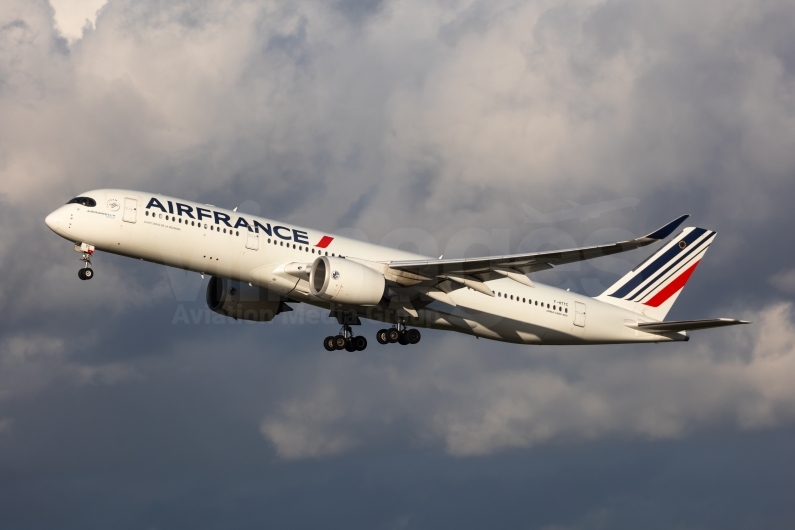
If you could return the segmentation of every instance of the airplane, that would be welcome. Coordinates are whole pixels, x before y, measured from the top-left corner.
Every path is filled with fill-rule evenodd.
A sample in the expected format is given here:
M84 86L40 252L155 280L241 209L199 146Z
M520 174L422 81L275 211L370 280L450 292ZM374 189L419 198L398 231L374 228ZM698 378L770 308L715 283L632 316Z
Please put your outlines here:
M292 308L287 303L303 303L328 309L341 327L339 333L323 339L326 350L364 351L368 340L351 329L364 318L392 324L376 333L378 343L416 344L422 339L418 327L452 331L487 339L519 344L564 345L675 342L689 340L689 331L747 323L742 320L724 318L665 322L665 317L717 234L714 230L688 226L596 298L533 282L527 275L560 265L624 252L663 241L689 216L685 214L643 237L611 244L562 250L462 259L436 259L179 198L121 189L98 189L81 194L46 216L45 224L58 235L73 242L83 264L77 276L82 280L93 279L92 257L97 250L210 275L205 299L211 311L237 319L265 322Z
M573 201L567 200L571 207L570 209L562 210L545 214L540 213L539 211L526 204L521 204L527 215L525 220L532 223L549 224L579 218L581 222L596 218L605 213L630 207L634 208L640 202L638 198L627 197L586 205L581 205Z

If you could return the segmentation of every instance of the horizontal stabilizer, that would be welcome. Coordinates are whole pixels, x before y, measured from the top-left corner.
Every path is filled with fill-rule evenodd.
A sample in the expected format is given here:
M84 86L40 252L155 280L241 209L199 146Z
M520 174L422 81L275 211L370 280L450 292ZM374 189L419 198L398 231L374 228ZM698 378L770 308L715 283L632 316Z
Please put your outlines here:
M652 322L634 324L630 326L642 331L657 332L670 332L691 331L719 327L752 323L748 321L725 318L717 319L693 320L680 321Z

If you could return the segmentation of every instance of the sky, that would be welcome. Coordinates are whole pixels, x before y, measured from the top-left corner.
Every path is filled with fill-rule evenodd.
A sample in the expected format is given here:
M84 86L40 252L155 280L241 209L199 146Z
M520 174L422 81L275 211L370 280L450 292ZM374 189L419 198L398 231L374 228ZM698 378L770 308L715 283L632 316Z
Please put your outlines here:
M795 313L795 248L790 232L795 223L795 3L784 1L651 0L489 1L6 0L0 4L0 423L0 528L325 528L402 529L491 527L554 530L615 528L790 529L795 521ZM434 256L460 257L595 244L641 235L686 212L689 224L716 230L719 235L667 318L745 318L753 325L693 333L688 343L576 347L511 345L428 329L416 347L380 346L372 339L382 324L367 322L357 331L371 339L366 352L325 352L321 341L340 327L319 309L300 305L269 323L235 323L206 310L206 277L98 252L91 282L78 280L79 254L44 225L44 216L81 192L105 186L177 196ZM646 249L531 275L537 281L595 296L653 251ZM548 223L522 206L546 214L619 199L620 209Z

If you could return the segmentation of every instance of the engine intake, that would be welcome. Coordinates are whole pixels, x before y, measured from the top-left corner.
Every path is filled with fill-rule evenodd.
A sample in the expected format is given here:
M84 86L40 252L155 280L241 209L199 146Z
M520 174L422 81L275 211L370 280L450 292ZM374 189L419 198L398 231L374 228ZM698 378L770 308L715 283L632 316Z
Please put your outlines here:
M384 276L379 272L358 263L343 258L322 256L314 261L311 270L309 282L312 295L331 301L343 304L367 306L377 306L385 294L386 284Z
M285 304L282 297L265 289L251 286L245 282L231 281L223 278L211 277L207 288L206 299L209 309L220 314L242 320L266 322L271 320L281 312L292 311L290 307Z

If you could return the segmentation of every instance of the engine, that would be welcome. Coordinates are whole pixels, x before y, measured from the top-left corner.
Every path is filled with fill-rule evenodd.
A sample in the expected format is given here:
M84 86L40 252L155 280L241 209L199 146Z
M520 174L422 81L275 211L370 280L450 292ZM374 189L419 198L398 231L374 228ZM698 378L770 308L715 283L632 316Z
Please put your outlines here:
M315 260L312 266L309 280L310 290L313 295L327 300L344 304L368 306L375 306L382 300L386 287L385 277L380 273L356 262L336 257L321 256Z
M208 306L214 312L241 320L259 321L266 322L271 320L281 312L293 310L284 303L282 298L262 288L250 286L249 284L216 277L211 277L207 289L206 298Z

